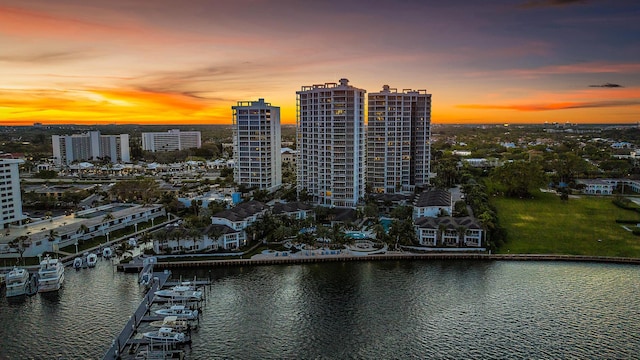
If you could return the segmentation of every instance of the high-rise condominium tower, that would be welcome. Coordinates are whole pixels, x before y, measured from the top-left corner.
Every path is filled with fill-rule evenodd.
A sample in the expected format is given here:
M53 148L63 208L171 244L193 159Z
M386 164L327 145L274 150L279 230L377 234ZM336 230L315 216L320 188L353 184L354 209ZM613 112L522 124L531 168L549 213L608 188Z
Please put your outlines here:
M234 168L234 178L237 183L251 187L273 191L280 187L282 183L281 154L280 108L273 106L269 103L265 103L264 98L257 101L242 101L232 107L233 113L233 138L235 167Z
M19 174L19 165L24 162L22 160L8 159L0 159L0 199L1 203L0 220L0 228L5 228L11 223L22 220L25 218L22 211L22 205Z
M299 193L304 190L320 205L343 207L354 207L364 195L364 97L366 91L349 85L347 79L340 79L339 83L328 83L303 87L297 94L297 188Z
M430 169L430 130L431 94L427 94L425 90L403 90L401 93L385 84L382 91L368 94L367 174L367 181L374 193L392 193L404 191L413 191L415 187L428 184Z

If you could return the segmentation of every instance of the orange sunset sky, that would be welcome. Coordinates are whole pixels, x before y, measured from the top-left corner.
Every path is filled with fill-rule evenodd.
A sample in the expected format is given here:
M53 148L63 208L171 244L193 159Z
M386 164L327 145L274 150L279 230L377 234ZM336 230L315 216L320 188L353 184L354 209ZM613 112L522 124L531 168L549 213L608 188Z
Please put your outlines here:
M348 79L351 85L376 93L386 84L399 89L425 89L433 95L432 118L433 123L539 123L546 122L611 123L640 122L640 5L637 1L539 0L435 1L429 0L370 1L226 0L145 1L133 0L94 1L90 0L0 1L0 125L30 125L34 122L89 124L231 124L231 107L239 101L262 99L282 108L281 123L295 123L295 93L302 86Z

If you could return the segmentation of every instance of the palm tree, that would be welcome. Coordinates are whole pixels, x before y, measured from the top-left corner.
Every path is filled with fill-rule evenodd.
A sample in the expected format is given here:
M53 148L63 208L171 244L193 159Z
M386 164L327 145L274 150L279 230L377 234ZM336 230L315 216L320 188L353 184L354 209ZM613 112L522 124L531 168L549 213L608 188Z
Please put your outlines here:
M459 239L458 242L458 246L461 247L465 244L465 242L464 240L467 229L467 227L465 226L458 226L456 230L457 230Z
M109 213L106 213L102 220L102 223L106 223L110 221L115 219L112 213L111 212L107 212Z
M25 246L29 239L29 237L25 235L23 235L18 237L12 241L8 243L9 247L16 249L19 253L20 256L19 261L20 263L24 264L23 257L23 253L25 252L26 248Z
M444 246L444 234L447 228L448 227L444 224L439 224L438 227L438 234L439 244L440 246Z
M76 232L77 234L81 234L84 235L89 232L89 228L84 224L81 224Z
M51 229L47 237L50 242L53 242L58 235L59 235L57 231L53 229Z

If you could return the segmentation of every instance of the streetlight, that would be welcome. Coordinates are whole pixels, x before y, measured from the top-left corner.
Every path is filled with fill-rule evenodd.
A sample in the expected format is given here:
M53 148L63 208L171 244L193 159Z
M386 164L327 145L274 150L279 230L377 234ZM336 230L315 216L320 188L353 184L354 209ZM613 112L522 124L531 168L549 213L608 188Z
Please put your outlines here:
M76 254L78 253L78 243L76 240L75 244Z

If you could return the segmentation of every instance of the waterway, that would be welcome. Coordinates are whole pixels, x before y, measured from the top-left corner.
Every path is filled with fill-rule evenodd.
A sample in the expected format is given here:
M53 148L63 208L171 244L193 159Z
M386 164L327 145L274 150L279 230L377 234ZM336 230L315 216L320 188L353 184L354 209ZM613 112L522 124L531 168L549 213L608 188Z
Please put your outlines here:
M184 270L174 273L174 278L209 277L214 281L207 289L199 329L192 333L193 344L186 350L189 359L231 358L236 359L272 359L289 358L320 359L392 359L421 358L449 359L472 358L495 359L569 359L638 358L640 346L640 267L632 265L550 262L466 261L390 261L337 263ZM46 294L9 302L4 297L0 302L0 359L100 359L144 295L135 275L114 272L108 261L100 261L95 269L67 270L65 287L57 294Z

